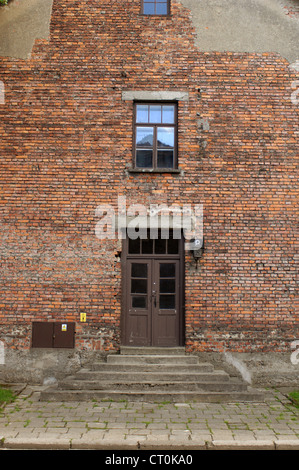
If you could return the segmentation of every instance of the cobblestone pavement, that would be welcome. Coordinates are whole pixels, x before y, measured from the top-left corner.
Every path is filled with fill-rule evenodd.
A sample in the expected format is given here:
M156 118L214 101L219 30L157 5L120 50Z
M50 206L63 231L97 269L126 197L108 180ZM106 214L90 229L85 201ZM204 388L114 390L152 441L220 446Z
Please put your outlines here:
M267 391L265 403L234 403L220 404L198 403L139 403L127 401L121 402L102 401L80 402L39 402L40 387L25 386L14 402L1 409L0 416L0 444L2 449L109 449L113 450L132 449L166 449L270 449L299 449L299 410L280 392L276 390Z

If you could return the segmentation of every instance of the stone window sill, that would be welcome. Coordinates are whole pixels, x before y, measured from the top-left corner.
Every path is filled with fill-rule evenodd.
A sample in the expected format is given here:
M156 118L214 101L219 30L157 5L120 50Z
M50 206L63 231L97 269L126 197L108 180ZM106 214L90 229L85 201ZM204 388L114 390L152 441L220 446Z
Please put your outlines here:
M135 168L131 168L126 170L130 173L144 173L148 174L153 173L165 173L180 174L183 172L179 169L149 169Z

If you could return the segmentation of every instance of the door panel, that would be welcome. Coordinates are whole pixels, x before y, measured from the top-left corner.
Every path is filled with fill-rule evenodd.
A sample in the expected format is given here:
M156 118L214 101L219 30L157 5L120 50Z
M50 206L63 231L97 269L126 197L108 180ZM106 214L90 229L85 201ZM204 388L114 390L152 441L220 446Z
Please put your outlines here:
M174 346L179 345L179 328L180 324L179 319L179 261L177 260L170 261L164 260L154 260L154 289L156 289L156 302L155 307L153 310L153 345L160 346Z
M128 260L127 265L127 303L127 316L125 324L126 342L127 344L134 345L146 346L150 345L151 331L151 280L152 276L151 269L151 260Z

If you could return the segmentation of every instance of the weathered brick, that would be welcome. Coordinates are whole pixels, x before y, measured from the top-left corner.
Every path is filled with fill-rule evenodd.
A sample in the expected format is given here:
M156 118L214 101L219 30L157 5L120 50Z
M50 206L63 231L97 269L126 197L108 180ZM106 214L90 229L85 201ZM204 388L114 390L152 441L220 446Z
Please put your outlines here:
M298 107L291 102L291 83L297 78L285 59L274 53L199 52L194 43L194 31L188 12L180 3L172 1L172 16L152 18L139 15L139 1L76 1L56 0L53 7L50 40L37 40L30 60L1 59L0 78L5 83L5 105L0 105L1 159L1 275L0 336L10 348L30 348L31 321L77 321L76 348L107 351L118 349L120 341L121 299L121 264L115 254L119 249L118 241L99 241L95 236L95 208L102 203L117 205L117 195L125 195L128 202L193 204L202 203L204 208L205 252L196 269L190 253L186 253L185 285L186 307L186 345L189 351L221 351L225 348L237 351L288 351L290 341L298 336L298 317L295 309L296 267L295 261L297 209ZM179 102L179 168L184 171L180 174L131 174L127 170L132 164L132 133L133 103L121 99L122 90L188 90L189 102ZM87 313L87 324L79 324L81 311ZM199 118L209 125L203 129L198 124Z

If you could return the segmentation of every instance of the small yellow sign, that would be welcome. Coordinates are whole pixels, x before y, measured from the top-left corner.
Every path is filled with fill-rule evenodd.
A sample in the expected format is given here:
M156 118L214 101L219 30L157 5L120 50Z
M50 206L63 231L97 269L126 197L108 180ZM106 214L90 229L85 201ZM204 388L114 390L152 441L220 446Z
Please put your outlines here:
M82 322L86 322L86 313L82 313L81 311L80 316L80 321Z
M63 331L67 331L67 324L62 324L62 326L61 330Z

